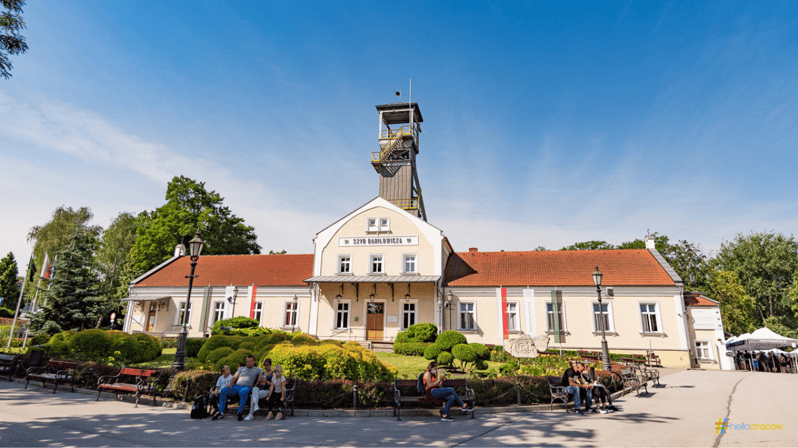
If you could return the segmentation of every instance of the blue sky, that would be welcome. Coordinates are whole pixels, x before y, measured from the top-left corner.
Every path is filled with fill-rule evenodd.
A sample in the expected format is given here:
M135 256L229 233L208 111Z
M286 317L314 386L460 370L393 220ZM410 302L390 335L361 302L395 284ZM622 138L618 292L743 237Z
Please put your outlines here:
M121 210L136 213L163 205L166 184L174 175L186 175L219 192L233 211L256 229L262 248L310 254L315 233L377 195L377 176L368 160L377 148L378 115L373 105L408 99L408 80L412 78L412 100L419 103L424 119L418 165L429 221L443 230L457 250L531 250L541 245L554 250L574 242L599 239L616 244L645 236L647 229L698 243L709 253L739 232L775 230L790 235L798 229L795 170L798 164L798 2L380 2L188 2L166 1L105 2L73 1L29 1L24 12L29 53L13 58L13 78L0 81L0 164L3 168L0 250L25 260L31 249L24 238L31 226L44 224L58 205L92 207L96 224L106 227Z

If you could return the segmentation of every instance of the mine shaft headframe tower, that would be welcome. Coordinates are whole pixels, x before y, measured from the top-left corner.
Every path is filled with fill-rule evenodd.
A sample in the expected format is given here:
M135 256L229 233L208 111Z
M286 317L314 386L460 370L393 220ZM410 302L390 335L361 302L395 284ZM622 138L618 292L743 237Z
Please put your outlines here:
M376 106L379 116L379 143L380 151L372 153L371 164L380 175L379 182L379 196L422 219L427 220L416 164L416 157L419 152L419 136L421 132L420 123L424 121L417 103L395 103Z

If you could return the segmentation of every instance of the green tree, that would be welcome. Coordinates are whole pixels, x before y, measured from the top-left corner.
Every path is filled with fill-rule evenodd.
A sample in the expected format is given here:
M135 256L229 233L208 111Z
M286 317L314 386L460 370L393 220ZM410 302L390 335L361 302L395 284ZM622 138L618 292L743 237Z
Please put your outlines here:
M18 33L26 27L25 23L21 15L22 8L25 4L24 0L0 0L5 11L0 12L0 76L7 79L11 77L10 71L13 67L7 55L16 55L24 53L29 49L24 37Z
M585 242L579 242L563 248L560 250L607 250L616 248L614 245L610 244L605 241L587 241Z
M18 268L13 253L9 252L0 262L0 295L3 299L3 305L10 308L10 304L15 303L19 295L19 277Z
M136 239L137 229L146 224L146 217L138 217L126 212L121 212L112 222L110 226L102 233L96 255L96 263L102 282L101 290L105 293L114 294L121 284L124 265L127 261L129 253Z
M728 271L711 271L710 278L710 293L712 297L718 300L725 330L730 333L738 335L755 330L757 319L754 300L744 289L736 273Z
M756 308L763 324L767 317L788 317L793 319L795 315L790 305L787 294L792 285L795 272L798 271L798 244L792 236L788 237L772 232L753 232L749 235L738 234L734 240L722 243L721 248L716 257L717 268L721 270L735 272L746 291L756 302Z
M670 264L683 280L685 285L685 290L708 292L710 291L710 275L711 269L710 262L707 256L701 251L699 246L691 242L684 240L680 240L678 244L668 246L670 249L666 258Z
M287 254L287 252L286 250L278 251L270 250L269 253L269 255L286 254Z
M102 231L102 227L87 225L93 217L93 213L89 207L82 207L76 210L62 205L53 212L51 220L44 225L32 227L27 236L28 242L34 243L34 258L37 266L41 266L45 253L48 253L52 261L54 253L64 248L73 237L77 228L84 228L87 232L88 236L96 241Z
M56 274L51 281L49 289L42 291L44 305L31 321L31 328L37 331L52 325L47 322L52 322L64 330L76 329L80 330L97 326L108 305L100 295L98 274L93 265L93 254L97 244L97 240L86 226L80 226L74 229L72 236L63 249L57 252L57 257L54 263Z
M131 251L131 271L137 276L171 257L176 244L188 242L199 228L201 238L206 242L203 254L260 254L260 247L256 242L257 238L252 227L244 224L244 220L232 214L229 208L223 205L223 198L214 191L206 191L204 182L198 182L183 176L173 178L167 187L165 204L151 213L144 212L138 217L147 223L138 228L136 240Z
M668 236L660 235L657 231L652 234L654 237L655 249L667 258L671 251L671 247ZM625 242L618 246L617 249L646 249L645 241L641 239L636 239L629 242Z

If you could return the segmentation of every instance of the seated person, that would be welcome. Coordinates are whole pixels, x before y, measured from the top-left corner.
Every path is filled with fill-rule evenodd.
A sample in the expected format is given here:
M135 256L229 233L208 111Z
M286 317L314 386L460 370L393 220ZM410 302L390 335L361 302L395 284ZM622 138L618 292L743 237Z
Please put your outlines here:
M590 384L591 382L593 387L592 392L596 397L596 401L599 408L599 412L603 414L605 413L609 413L620 410L612 404L611 396L604 385L599 382L593 380L585 369L582 375L585 382Z
M575 413L578 415L584 415L584 412L580 409L580 405L583 399L585 400L585 411L593 413L597 412L592 407L592 385L586 383L582 377L582 373L584 370L584 364L578 361L574 366L567 369L564 373L560 384L567 389L568 393L572 394L575 406Z
M282 366L276 365L271 380L271 385L269 390L268 409L267 420L271 420L273 418L276 420L285 420L283 413L284 392L286 378L282 374ZM277 409L277 413L274 417L273 410L275 406Z
M452 403L456 402L461 406L464 411L468 410L468 406L462 401L454 389L449 387L442 387L445 377L445 373L441 371L439 377L438 365L435 361L429 363L428 367L424 373L423 380L426 390L430 391L432 398L445 400L444 412L441 419L443 421L455 421L450 417L449 413Z
M238 395L240 400L237 416L239 421L243 420L243 412L252 387L254 383L262 372L261 368L255 367L255 360L253 354L246 357L246 366L239 368L232 380L230 388L221 389L220 400L220 419L224 417L225 408L228 395Z
M211 414L213 420L217 420L220 414L219 407L219 398L222 389L229 388L233 378L229 366L225 365L221 367L221 375L217 380L215 387L212 390L209 398L210 404L213 411Z
M252 389L251 396L250 413L244 419L248 421L253 420L255 412L260 409L258 405L259 400L269 396L273 373L271 369L272 362L270 358L266 358L263 362L263 372L261 373Z

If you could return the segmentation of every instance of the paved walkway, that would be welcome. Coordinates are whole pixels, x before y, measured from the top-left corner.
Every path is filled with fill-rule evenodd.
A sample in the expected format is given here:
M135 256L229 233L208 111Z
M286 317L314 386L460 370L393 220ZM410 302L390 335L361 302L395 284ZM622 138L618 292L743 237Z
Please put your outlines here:
M476 420L460 418L450 424L431 417L409 417L398 423L393 417L351 418L296 417L277 422L259 418L252 422L239 422L229 417L222 421L190 420L187 411L141 404L136 409L132 404L106 400L98 403L90 396L60 391L54 395L35 387L25 390L19 384L0 381L0 446L253 446L257 445L280 446L524 446L532 445L575 446L798 446L798 410L791 399L798 376L768 373L681 371L663 378L663 388L650 388L651 396L638 398L632 395L615 400L623 412L604 415L598 414L581 417L559 411L554 412L478 415ZM733 426L723 434L716 434L715 423L726 417ZM782 424L782 430L758 429L760 424Z

